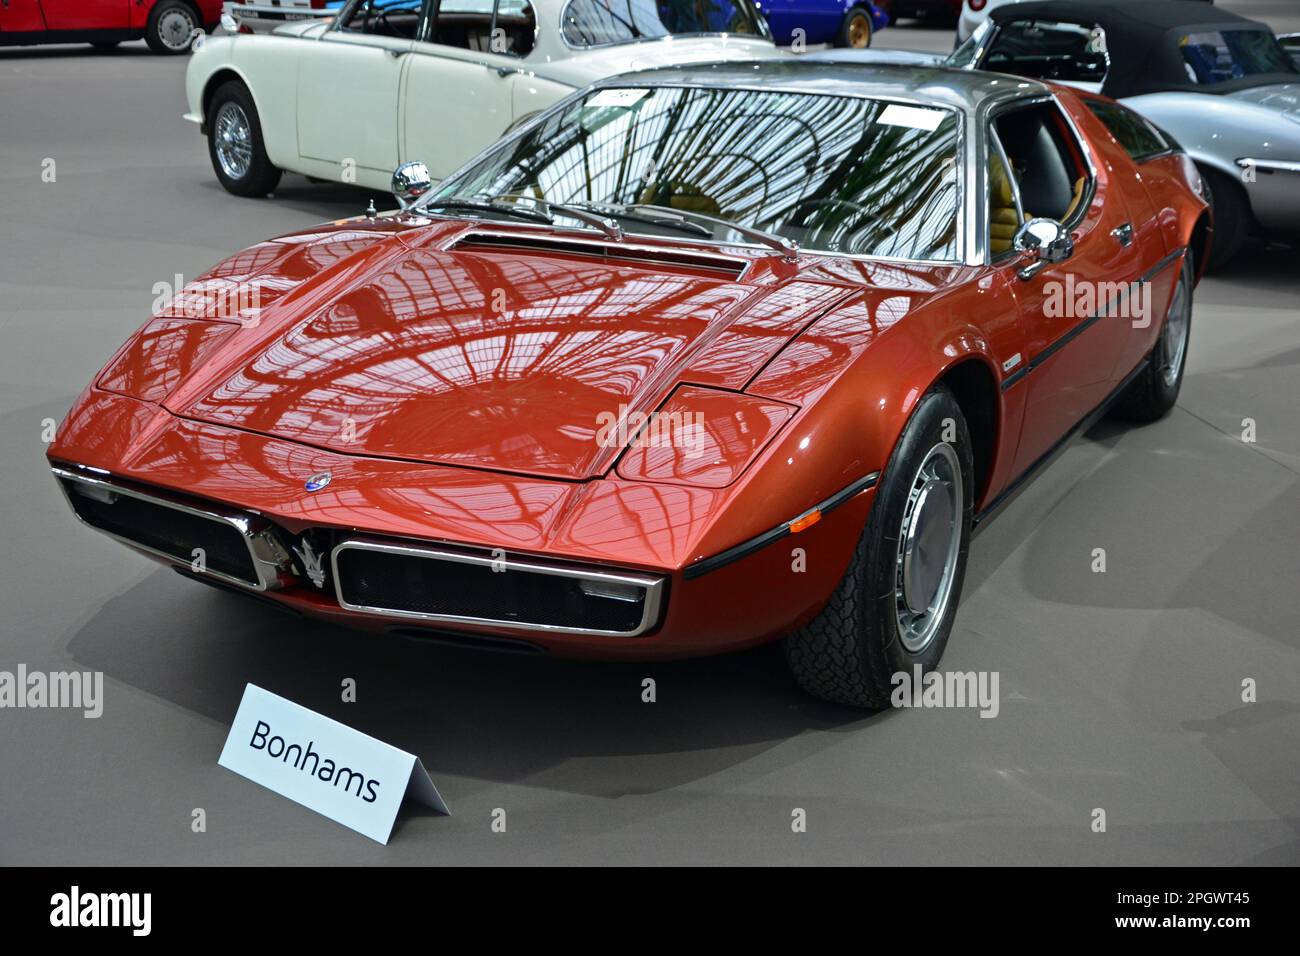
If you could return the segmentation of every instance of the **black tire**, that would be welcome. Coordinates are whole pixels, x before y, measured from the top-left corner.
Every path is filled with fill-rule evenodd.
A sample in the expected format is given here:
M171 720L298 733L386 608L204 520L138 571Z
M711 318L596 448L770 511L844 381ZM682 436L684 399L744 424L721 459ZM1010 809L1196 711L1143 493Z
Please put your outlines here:
M1206 262L1207 272L1220 269L1236 256L1247 238L1252 220L1248 201L1243 187L1232 178L1217 170L1198 167L1208 194L1207 198L1213 215L1213 229L1210 248Z
M232 79L219 87L213 95L206 112L209 155L216 176L226 190L236 195L247 197L262 197L273 191L283 172L272 163L266 153L260 126L260 119L250 93L241 82ZM227 103L241 111L249 128L251 154L246 171L241 175L234 175L238 170L226 171L218 154L219 120Z
M878 486L871 513L839 587L815 620L783 641L787 662L796 681L806 692L823 699L852 706L879 709L889 706L894 674L920 665L923 671L933 670L943 654L959 603L968 554L974 496L972 447L964 416L952 393L940 384L923 397L904 430ZM952 579L951 596L929 643L914 653L903 645L896 622L897 556L903 520L910 503L913 481L927 454L947 437L956 439L946 444L955 452L962 478L962 504L959 525L960 539ZM956 430L945 436L949 419Z
M156 54L177 55L189 53L194 31L202 29L199 15L195 7L181 0L161 0L152 10L147 21L144 38L150 50ZM183 28L183 43L181 39L182 31L182 18L188 23Z
M834 43L836 47L857 48L865 48L870 47L873 37L872 21L869 12L862 7L854 7L848 11L842 22ZM865 43L861 38L865 28Z
M1138 422L1149 422L1157 420L1167 414L1175 405L1180 391L1189 350L1194 269L1191 252L1185 255L1175 290L1175 296L1180 286L1186 298L1186 331L1183 349L1171 380L1165 373L1170 364L1164 361L1170 329L1170 313L1162 319L1161 332L1144 368L1116 400L1111 412L1115 417Z

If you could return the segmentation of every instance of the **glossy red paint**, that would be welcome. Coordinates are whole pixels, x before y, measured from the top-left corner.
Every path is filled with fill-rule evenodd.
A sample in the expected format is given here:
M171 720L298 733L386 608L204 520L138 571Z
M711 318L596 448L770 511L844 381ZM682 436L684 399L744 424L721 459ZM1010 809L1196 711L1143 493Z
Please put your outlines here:
M262 243L218 264L144 325L74 404L49 451L51 461L104 472L118 482L261 515L292 538L314 529L563 561L577 566L664 575L667 585L661 618L647 634L632 638L533 633L508 626L442 625L438 629L518 637L570 656L649 659L719 652L774 639L814 617L838 584L872 506L873 489L854 484L883 469L917 401L943 377L974 369L992 420L976 510L987 507L1131 371L1155 342L1159 329L1103 319L1078 336L1070 323L1044 319L1041 288L1061 267L1025 282L1014 273L1022 261L989 265L903 263L803 254L793 263L761 250L638 237L641 259L575 251L569 230L405 216L344 221ZM1076 237L1075 267L1093 279L1128 282L1153 269L1153 309L1163 316L1180 250L1190 244L1205 205L1187 184L1138 170L1071 94L1058 97L1087 139L1097 167L1097 188ZM401 622L344 608L299 576L295 564L266 597L326 619L370 629ZM704 573L691 567L781 528L853 486L862 488L797 531ZM683 447L637 446L632 439L651 413L700 427ZM1141 248L1118 256L1109 230L1130 216L1140 219ZM484 232L519 239L519 245L468 242ZM329 471L329 486L310 494L303 483Z

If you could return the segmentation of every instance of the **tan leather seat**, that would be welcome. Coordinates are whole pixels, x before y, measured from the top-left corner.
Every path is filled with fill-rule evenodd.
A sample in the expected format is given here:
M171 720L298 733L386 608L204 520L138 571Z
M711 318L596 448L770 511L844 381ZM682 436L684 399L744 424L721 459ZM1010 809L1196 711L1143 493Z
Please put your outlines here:
M1021 221L1017 214L1011 181L1000 154L992 152L990 158L990 183L989 187L990 203L990 250L993 257L1006 252L1012 248L1012 241ZM1030 217L1025 213L1026 220Z
M1074 183L1071 201L1062 219L1062 222L1068 221L1074 213L1082 199L1086 180L1084 177L1079 177Z

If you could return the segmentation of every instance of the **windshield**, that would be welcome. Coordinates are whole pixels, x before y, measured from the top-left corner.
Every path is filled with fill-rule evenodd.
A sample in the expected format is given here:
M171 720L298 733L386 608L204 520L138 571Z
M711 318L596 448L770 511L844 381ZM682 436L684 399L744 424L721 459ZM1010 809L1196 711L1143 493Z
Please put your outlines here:
M958 197L957 112L851 96L729 89L653 87L597 89L556 112L518 139L504 141L479 162L446 181L426 202L431 209L448 200L529 204L564 216L563 206L582 207L612 219L626 232L755 244L754 229L769 233L765 241L793 240L805 249L894 258L955 261Z
M561 16L563 38L571 46L581 48L623 43L645 38L660 38L671 35L728 33L767 38L771 36L767 24L750 0L570 0Z
M1193 83L1200 85L1212 85L1255 76L1275 74L1300 74L1285 50L1270 31L1254 29L1195 32L1178 37L1177 43L1187 77Z

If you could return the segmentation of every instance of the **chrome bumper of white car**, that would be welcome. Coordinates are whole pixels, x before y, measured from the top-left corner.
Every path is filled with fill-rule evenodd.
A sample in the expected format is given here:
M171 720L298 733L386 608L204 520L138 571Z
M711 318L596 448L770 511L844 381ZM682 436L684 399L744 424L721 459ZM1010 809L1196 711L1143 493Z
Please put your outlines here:
M240 27L244 27L255 33L269 32L284 23L299 20L333 17L338 10L322 9L313 9L309 7L266 3L260 4L228 3L223 6L223 12L232 16Z

